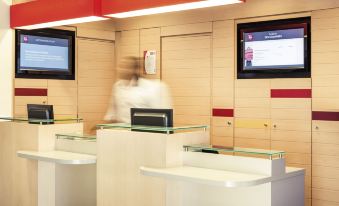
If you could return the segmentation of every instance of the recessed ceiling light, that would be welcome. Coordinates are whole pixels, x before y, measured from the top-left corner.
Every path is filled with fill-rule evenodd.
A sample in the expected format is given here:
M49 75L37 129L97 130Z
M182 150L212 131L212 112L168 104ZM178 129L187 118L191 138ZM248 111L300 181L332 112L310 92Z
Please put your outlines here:
M124 18L140 16L147 15L165 13L171 12L188 10L195 9L211 7L226 5L231 4L242 3L245 1L243 0L206 0L202 1L189 1L189 3L185 3L170 5L156 7L140 9L122 12L104 14L106 16L117 18ZM131 2L126 2L126 4L137 4L138 1L129 1ZM113 11L114 12L114 6L113 8L112 7ZM172 1L167 1L170 2Z

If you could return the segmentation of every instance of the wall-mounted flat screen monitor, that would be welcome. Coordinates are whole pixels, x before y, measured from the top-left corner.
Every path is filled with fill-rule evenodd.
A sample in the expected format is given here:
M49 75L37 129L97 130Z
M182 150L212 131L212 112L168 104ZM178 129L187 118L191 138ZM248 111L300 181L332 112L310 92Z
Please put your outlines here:
M138 108L131 108L131 120L132 130L135 131L143 131L134 128L133 130L133 126L139 126L160 127L173 127L173 109L158 109ZM155 131L148 131L151 132L157 132Z
M29 123L36 124L53 124L54 122L54 118L53 105L49 105L31 104L27 104L27 110Z
M16 30L16 78L27 78L50 79L60 79L75 80L75 31L69 31L53 29L41 29L39 30Z
M242 24L238 24L238 79L247 78L297 78L310 77L310 18L299 18L297 19L291 19L263 22L250 23Z

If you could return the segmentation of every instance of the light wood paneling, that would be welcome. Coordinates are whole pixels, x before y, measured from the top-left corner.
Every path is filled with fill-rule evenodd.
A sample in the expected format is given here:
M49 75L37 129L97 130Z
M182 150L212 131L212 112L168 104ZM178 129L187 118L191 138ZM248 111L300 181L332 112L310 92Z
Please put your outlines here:
M205 23L189 24L172 26L162 27L161 30L161 36L166 36L183 35L188 34L207 33L212 32L212 24L211 22L207 22Z
M28 104L46 104L47 102L47 97L41 96L33 96L29 97L21 96L16 96L15 99L15 106L26 106Z
M14 96L14 111L13 111L15 116L27 116L27 110L26 105L29 104L46 104L47 102L47 97L27 96ZM17 78L15 79L14 80L14 88L36 88L47 89L48 87L48 80L44 79L29 79Z
M337 57L338 51L335 43L338 42L339 24L339 9L332 9L330 10L316 11L312 12L312 48L312 57L313 61L312 64L313 74L312 78L313 94L312 105L314 111L339 111L339 92L338 94L339 86L338 82L339 72L338 68L339 62ZM313 121L312 143L312 191L313 205L317 206L328 205L339 205L339 189L338 185L339 179L339 159L337 158L339 154L339 141L337 140L339 136L339 123L335 121Z
M324 200L319 200L315 198L313 198L312 202L312 206L339 206L339 203L335 202L328 201Z
M299 142L310 143L311 141L311 131L298 131L288 130L284 130L274 129L276 130L271 130L271 138L274 142L274 140L278 140L290 142Z
M131 31L126 31L116 32L116 42L115 40L116 47L116 51L115 55L116 65L115 63L116 69L116 74L117 80L119 77L119 72L120 68L119 65L125 56L126 57L130 56L139 58L141 49L140 48L140 31L138 30L129 30Z
M243 80L237 79L235 82L235 130L234 136L235 140L235 146L242 147L269 149L271 148L270 135L271 120L270 97L270 80L265 80L249 79Z
M288 166L298 165L305 168L307 175L305 183L305 202L310 201L312 196L311 193L311 163L312 165L311 156L312 149L311 140L311 127L312 117L311 99L307 98L272 98L271 103L271 117L272 121L271 136L271 149L286 151L286 162ZM271 89L311 89L311 79L273 79L271 82Z
M16 78L15 81L15 88L47 88L48 83L48 80L42 79L28 79Z
M235 121L235 128L246 128L263 129L269 129L271 124L270 119L260 119L236 118Z
M229 147L233 147L234 145L234 140L233 135L234 137L233 117L212 117L212 121L211 126L212 124L211 131L211 143L214 145Z
M210 125L211 103L210 105L211 91L210 92L211 84L211 53L211 35L191 35L189 36L167 37L162 38L162 80L169 85L172 92L174 103L175 101L174 110L174 120L175 124L203 124ZM188 69L194 72L197 68L204 71L207 75L203 77L184 77L180 76L182 70ZM182 56L182 52L187 53L194 52L198 54L200 53L204 54L204 58L198 57L194 55L186 56L187 57ZM191 103L192 98L198 98L203 101ZM172 55L163 55L169 53ZM206 49L208 54L206 57Z
M270 144L270 140L265 140L254 138L255 139L243 138L238 138L236 135L235 137L235 143L234 143L236 147L251 148L265 149L269 150L271 148Z
M102 123L103 119L108 107L111 94L111 90L115 80L114 51L114 43L110 41L95 41L84 39L79 39L78 42L79 76L78 85L79 93L74 95L79 98L78 107L78 113L80 117L84 118L84 129L86 133L93 133L95 130L95 124ZM93 73L98 73L97 75L93 75Z
M238 138L248 138L252 139L269 140L270 138L270 130L266 129L256 128L241 128L237 127L235 131L235 136Z

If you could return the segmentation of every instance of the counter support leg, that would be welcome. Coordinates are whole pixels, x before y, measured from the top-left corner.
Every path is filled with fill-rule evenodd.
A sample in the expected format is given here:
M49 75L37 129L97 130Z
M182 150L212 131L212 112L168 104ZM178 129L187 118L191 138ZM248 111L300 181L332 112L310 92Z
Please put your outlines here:
M38 161L38 206L55 206L55 170L56 166L55 163L45 162Z

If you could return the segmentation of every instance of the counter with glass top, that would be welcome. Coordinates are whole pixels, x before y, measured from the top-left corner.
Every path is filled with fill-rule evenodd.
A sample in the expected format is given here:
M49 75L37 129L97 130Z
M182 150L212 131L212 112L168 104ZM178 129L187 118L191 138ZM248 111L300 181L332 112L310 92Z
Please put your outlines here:
M165 127L132 126L128 124L99 124L97 132L97 174L98 196L98 203L108 202L112 204L119 204L124 202L128 205L166 206L203 206L207 205L220 206L224 205L241 206L249 205L274 206L283 199L286 205L298 206L303 205L304 197L304 169L285 167L285 151L268 150L245 148L227 148L209 145L209 127L201 125L193 126Z
M20 205L54 206L60 201L73 201L71 205L84 205L88 204L95 205L96 182L96 158L95 151L96 147L95 142L79 141L61 139L56 136L58 134L79 134L79 139L83 131L83 126L82 119L78 118L57 118L53 120L47 120L29 119L25 117L2 117L0 120L0 136L2 144L0 146L1 156L6 158L2 163L0 171L0 180L3 184L4 189L13 195L7 198L13 198ZM64 197L61 199L56 200L56 197Z
M20 122L26 123L37 124L52 124L57 123L55 124L68 123L78 123L83 121L83 119L81 118L71 118L73 117L65 118L47 119L39 119L24 117L0 117L0 121Z
M226 147L211 145L203 145L200 144L196 145L184 145L184 149L185 151L196 152L200 152L220 154L233 155L237 155L250 156L254 155L258 157L267 158L271 160L275 158L283 158L285 154L285 152L284 151L274 150L268 150L251 148L233 147Z
M182 163L175 166L163 167L144 166L140 167L140 171L144 176L154 177L166 180L167 186L167 205L188 206L198 206L209 205L220 206L224 205L241 206L253 205L260 206L280 206L282 202L286 205L291 205L295 206L304 205L304 181L305 171L301 168L286 167L284 155L284 151L258 149L246 148L226 148L204 144L185 144L182 149Z
M192 125L186 126L166 127L151 126L139 125L132 125L128 123L115 123L113 124L98 124L97 127L99 129L110 129L135 131L152 132L163 132L161 133L171 134L175 132L185 132L195 130L201 130L206 131L209 127L205 125Z
M206 126L200 126L160 127L138 126L132 126L129 124L101 124L97 126L97 166L98 206L105 202L111 205L135 205L162 206L166 206L166 183L164 180L151 178L145 176L140 173L140 167L145 166L151 166L161 168L179 165L182 160L183 145L192 144L209 144L209 132Z

